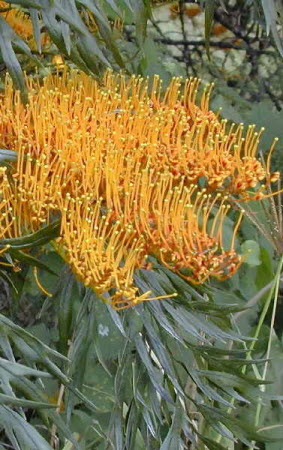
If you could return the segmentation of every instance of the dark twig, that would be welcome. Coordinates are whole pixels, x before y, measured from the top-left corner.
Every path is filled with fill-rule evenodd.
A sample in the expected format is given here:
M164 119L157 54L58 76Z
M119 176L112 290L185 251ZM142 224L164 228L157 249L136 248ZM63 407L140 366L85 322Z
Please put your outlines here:
M239 38L245 42L248 47L253 41L247 34L243 33L243 32L239 24L238 25L234 19L233 21L233 15L230 14L223 11L223 9L216 9L214 14L215 20L216 20L222 25L233 33L235 37Z
M248 47L244 45L235 44L231 42L217 41L211 41L210 46L219 48L224 49L230 49L243 50L248 53L259 54L265 54L272 55L275 53L271 51L261 49L257 49L252 47ZM166 45L176 45L176 46L180 45L189 47L194 46L205 46L205 40L199 39L201 40L188 40L184 41L183 39L177 40L172 39L168 38L154 38L155 41L162 43Z

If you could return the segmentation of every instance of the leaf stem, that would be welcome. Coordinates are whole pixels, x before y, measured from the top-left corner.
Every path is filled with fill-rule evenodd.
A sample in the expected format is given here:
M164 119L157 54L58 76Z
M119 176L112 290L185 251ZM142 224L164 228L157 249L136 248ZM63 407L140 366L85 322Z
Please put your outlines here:
M264 305L253 337L254 339L251 344L249 350L247 354L247 359L251 360L251 354L254 349L257 340L260 334L261 329L272 301L273 295L275 291L274 302L274 306L276 311L277 302L279 287L280 279L280 275L282 270L283 262L283 255L282 255L273 281L271 287L268 297ZM243 366L242 372L245 373L247 366ZM268 346L269 351L270 353L270 349ZM273 310L274 312L274 307Z
M280 260L274 280L273 287L270 292L270 294L266 303L267 307L263 309L258 326L256 331L258 331L257 336L259 335L260 329L259 325L262 326L266 314L271 303L272 297L274 292L274 300L273 304L269 335L267 348L266 355L266 360L261 378L262 381L265 381L267 373L272 344L272 337L273 333L276 314L278 299L280 281L280 277L283 265L283 254ZM257 428L260 421L260 417L262 406L261 398L259 399L256 410L255 419L254 423ZM262 392L265 392L266 386L261 384L260 388ZM265 315L262 314L265 310ZM250 447L251 449L254 447Z
M282 255L278 265L274 279L272 281L269 285L270 288L268 297L265 303L263 308L253 337L254 339L251 344L247 353L246 358L248 360L252 360L251 355L254 348L257 340L260 334L261 329L265 319L273 298L274 300L271 320L269 337L266 355L266 360L262 376L260 374L256 365L254 364L252 365L256 378L265 381L267 373L268 365L268 360L270 355L272 342L272 333L275 320L278 299L279 287L281 278L280 278L282 270L283 264L283 255ZM259 425L260 414L262 405L260 400L259 400L256 411L255 420L255 426ZM222 435L220 433L217 437L216 442L220 443L222 439ZM245 374L247 369L247 365L242 368L242 373ZM261 385L261 391L264 392L265 390L265 385ZM234 404L236 398L232 398L231 404ZM231 406L228 410L228 412L231 412ZM248 450L251 450L255 447L249 447L251 448ZM261 295L264 293L263 291Z

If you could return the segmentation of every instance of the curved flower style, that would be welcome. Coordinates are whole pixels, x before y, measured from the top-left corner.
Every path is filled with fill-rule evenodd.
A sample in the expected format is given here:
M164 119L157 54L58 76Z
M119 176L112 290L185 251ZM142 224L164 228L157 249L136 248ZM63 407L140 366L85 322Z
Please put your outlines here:
M156 256L166 266L187 280L194 283L203 283L208 277L213 276L221 280L233 275L241 263L241 259L234 249L235 238L241 219L241 214L234 230L229 249L224 249L223 244L222 227L230 207L227 203L228 197L224 197L219 193L213 196L204 189L200 190L198 186L192 185L188 189L181 180L180 185L172 187L172 177L163 174L158 182L153 186L146 180L149 187L147 195L141 198L139 208L134 217L136 229L146 234L147 252ZM185 267L190 274L184 272Z
M270 153L264 165L256 157L260 134L251 126L245 134L242 125L230 125L208 109L211 86L206 87L197 103L199 80L191 79L183 83L180 79L174 78L164 93L158 76L151 80L133 77L128 80L124 77L107 72L101 85L82 73L65 71L60 75L50 76L41 81L28 77L29 104L25 106L21 104L19 93L14 91L10 79L6 80L5 91L0 101L0 127L1 145L19 152L10 183L3 170L0 208L8 215L1 223L2 235L8 233L8 223L15 221L13 232L20 235L23 230L30 229L34 231L60 213L62 218L61 235L55 245L81 281L92 288L102 297L110 290L110 301L115 308L121 309L151 298L149 292L140 296L134 282L134 269L146 267L147 255L153 255L169 268L190 282L201 283L211 276L222 280L234 274L241 262L241 257L236 252L234 246L240 218L237 222L229 248L224 248L222 240L222 227L233 200L249 201L270 196L270 184L278 179L278 173L270 173Z
M136 304L141 301L150 300L150 291L138 296L138 289L134 284L134 269L144 266L147 255L145 253L145 239L143 235L138 235L137 231L131 223L126 224L119 220L113 221L112 216L112 211L102 214L103 206L103 200L99 200L94 204L90 204L88 200L77 200L68 195L62 205L62 237L56 242L56 247L65 260L70 264L73 270L84 284L93 288L100 297L106 300L104 294L111 289L115 290L110 299L112 305L117 309L123 309ZM165 298L162 296L154 298Z
M17 223L14 206L14 198L11 189L9 178L7 172L7 167L0 167L0 222L0 239L6 238L10 238L14 237L19 236L18 232L20 232L17 228Z

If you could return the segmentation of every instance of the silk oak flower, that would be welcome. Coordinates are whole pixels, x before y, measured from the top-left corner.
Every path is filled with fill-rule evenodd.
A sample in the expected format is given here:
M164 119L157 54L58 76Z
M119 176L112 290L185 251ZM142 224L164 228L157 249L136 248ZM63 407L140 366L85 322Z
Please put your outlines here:
M33 40L33 28L31 20L28 15L24 14L21 10L14 8L16 7L11 7L10 3L4 1L0 1L0 9L5 10L2 12L0 12L0 17L2 17L21 38L27 41Z
M21 103L19 92L15 91L8 76L0 100L0 141L2 147L15 150L19 156L11 172L2 171L0 205L2 216L0 223L2 236L19 235L27 230L36 231L57 216L61 216L61 233L54 245L81 282L90 287L105 301L119 310L154 298L150 292L140 293L134 281L136 270L148 267L148 256L154 256L167 267L190 282L202 283L212 276L222 280L234 274L243 260L234 247L242 213L237 220L228 247L223 244L223 226L233 203L241 201L248 202L271 197L271 184L280 176L270 171L270 161L273 145L264 164L258 157L257 151L261 133L251 126L245 131L243 125L230 124L208 109L212 86L205 87L202 94L198 93L200 81L194 78L184 81L175 77L165 90L159 78L145 79L135 75L130 78L106 72L101 84L81 72L65 70L61 73L44 78L26 77L30 100L26 106Z

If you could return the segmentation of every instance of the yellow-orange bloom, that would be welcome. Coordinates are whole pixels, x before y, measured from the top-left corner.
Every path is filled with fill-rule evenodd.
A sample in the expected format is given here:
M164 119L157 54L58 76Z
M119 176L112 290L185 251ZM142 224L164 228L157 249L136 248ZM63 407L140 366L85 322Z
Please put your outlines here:
M174 177L170 174L163 173L153 182L153 170L143 170L141 175L133 185L133 189L128 191L124 203L124 213L127 220L133 222L138 233L146 235L146 252L157 257L166 266L184 278L194 283L203 283L208 277L213 276L219 279L224 279L232 275L238 268L241 262L240 256L236 254L234 247L236 233L241 219L241 215L236 225L229 249L224 249L222 238L223 226L226 216L231 206L227 204L228 196L223 197L219 192L213 196L204 189L200 189L197 185L192 185L188 188L184 183L184 176L178 185L174 185ZM182 270L186 268L190 273L186 275Z
M29 40L29 39L33 38L33 28L32 23L28 15L25 14L20 10L13 7L8 3L4 1L0 1L0 8L8 10L0 14L13 29L15 32L25 40Z
M56 247L82 282L91 287L102 297L111 289L109 300L115 308L123 308L151 298L150 292L140 295L134 283L134 270L146 266L147 255L154 255L173 271L190 281L201 283L211 276L222 279L232 275L242 262L234 247L235 236L240 222L238 220L229 248L224 248L222 240L222 227L232 199L250 200L270 196L270 184L279 176L270 172L270 154L264 166L257 158L257 149L260 136L251 126L245 135L242 125L230 125L209 110L210 85L197 102L199 80L192 79L184 81L174 78L164 93L158 76L151 80L134 77L129 79L107 72L101 84L81 73L64 71L61 75L50 76L41 81L28 77L29 104L25 106L21 103L19 93L14 91L11 80L7 78L4 92L0 100L0 140L2 146L19 152L10 184L4 172L1 195L2 208L11 212L1 223L3 237L9 232L7 228L13 216L17 219L12 231L18 235L29 227L33 232L59 214L62 218L61 234Z
M37 45L34 36L34 31L32 21L29 14L26 14L16 6L11 4L4 1L0 1L0 9L3 9L3 12L0 12L0 15L17 34L24 40L25 40L32 49L36 49ZM40 38L41 46L50 46L50 39L47 33L42 32Z
M17 226L17 222L14 208L13 207L14 201L13 194L11 188L10 182L7 171L7 167L0 167L0 239L6 238L19 237Z
M28 79L30 104L25 108L21 103L18 94L13 92L11 82L7 81L5 93L2 98L0 131L2 143L37 161L31 168L32 172L44 171L49 178L47 167L52 168L52 176L63 177L63 184L74 179L74 172L78 181L86 171L81 188L82 192L93 188L93 182L100 193L104 192L104 179L100 183L92 181L105 170L112 171L118 185L124 182L124 178L132 175L132 165L140 164L140 168L146 167L149 161L153 167L160 167L173 174L177 184L184 175L186 186L205 178L208 187L212 190L219 189L248 200L254 198L256 192L261 192L263 197L268 191L266 187L279 176L270 172L269 161L266 168L255 158L260 135L251 127L245 137L242 125L229 127L226 120L220 120L208 109L209 88L204 93L199 106L196 106L197 80L187 80L181 93L181 80L174 78L162 97L159 78L155 78L152 89L148 91L148 81L135 76L129 80L107 73L102 88L97 82L82 74L74 72L69 75L67 71L63 76L50 76L45 79L41 87L35 79ZM36 166L42 165L41 170Z

